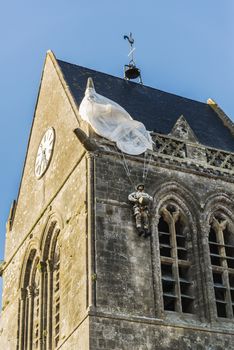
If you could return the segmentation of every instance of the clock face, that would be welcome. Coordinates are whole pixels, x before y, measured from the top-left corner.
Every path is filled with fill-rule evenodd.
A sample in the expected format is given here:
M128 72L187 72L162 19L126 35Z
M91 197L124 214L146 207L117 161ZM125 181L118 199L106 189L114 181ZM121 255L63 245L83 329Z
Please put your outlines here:
M55 132L54 130L51 126L45 133L41 140L40 144L39 145L35 163L35 175L38 179L42 177L46 171L49 165L52 155L54 145L55 137Z

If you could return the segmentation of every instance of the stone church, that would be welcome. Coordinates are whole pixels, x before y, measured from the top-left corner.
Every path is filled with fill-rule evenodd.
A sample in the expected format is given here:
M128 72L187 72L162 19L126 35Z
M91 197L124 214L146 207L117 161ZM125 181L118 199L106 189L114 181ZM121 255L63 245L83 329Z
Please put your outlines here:
M3 298L0 325L0 350L190 350L234 350L234 136L234 125L213 100L203 103L195 101L59 60L49 51L46 57L17 200L12 204L7 225L4 263L0 266L3 283ZM118 103L136 120L143 123L154 141L153 150L137 156L121 153L113 142L97 135L86 121L80 118L79 106L84 96L88 78L91 78L98 93ZM129 195L141 181L145 186L145 191L154 198L149 208L151 236L138 236Z

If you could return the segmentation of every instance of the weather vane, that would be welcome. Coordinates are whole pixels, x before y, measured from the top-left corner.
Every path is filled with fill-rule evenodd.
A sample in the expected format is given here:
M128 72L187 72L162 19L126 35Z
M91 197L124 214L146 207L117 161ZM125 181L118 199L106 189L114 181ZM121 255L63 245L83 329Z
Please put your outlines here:
M124 66L124 75L125 79L129 80L133 80L139 78L139 82L142 84L143 83L142 81L140 69L136 67L136 65L134 59L134 55L133 55L136 48L132 45L134 45L134 41L131 31L129 35L124 35L124 39L127 40L128 40L130 47L130 51L128 55L131 59L130 58L129 64Z
M129 58L131 55L131 59L129 63L131 63L135 65L133 54L136 48L134 46L133 48L134 40L132 36L132 33L130 32L129 36L125 35L124 36L125 41L127 39L130 45L130 51L128 55Z

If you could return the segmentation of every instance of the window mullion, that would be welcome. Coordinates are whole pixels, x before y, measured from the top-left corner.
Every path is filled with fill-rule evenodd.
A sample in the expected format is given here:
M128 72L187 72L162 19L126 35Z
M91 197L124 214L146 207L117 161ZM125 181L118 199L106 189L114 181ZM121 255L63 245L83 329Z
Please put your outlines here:
M228 266L227 265L226 255L225 246L224 248L225 244L223 234L223 232L220 226L219 226L217 231L215 232L217 232L219 247L219 253L222 258L221 261L221 265L223 269L227 270Z
M56 248L55 249L57 248L55 255L56 255L56 262L54 260L54 264L56 263L55 267L53 273L53 329L54 327L53 332L54 332L53 337L54 348L57 348L59 343L60 337L60 252L57 244Z
M224 284L226 288L226 300L227 304L226 309L228 319L233 317L232 302L230 289L229 280L229 275L228 270L225 270L223 273L224 280Z
M28 350L31 350L33 347L33 343L32 345L33 340L34 324L33 325L35 316L34 313L34 296L35 298L34 291L34 286L30 285L27 287L28 299L28 336L27 342L28 346Z
M40 263L41 277L40 276L39 298L39 348L40 350L44 350L46 342L45 341L44 325L45 321L45 312L46 306L44 302L42 301L46 301L46 296L47 296L45 291L46 281L46 266L44 262L42 260Z
M48 303L47 306L47 349L53 348L52 347L52 322L53 324L52 315L52 306L53 308L52 301L53 297L52 293L53 289L53 261L48 259L47 264L48 283L47 288Z
M176 300L176 311L178 312L182 312L181 297L180 285L179 276L178 256L177 251L176 232L175 224L175 221L174 218L170 224L171 238L172 253L173 263L173 276L175 280L175 284Z

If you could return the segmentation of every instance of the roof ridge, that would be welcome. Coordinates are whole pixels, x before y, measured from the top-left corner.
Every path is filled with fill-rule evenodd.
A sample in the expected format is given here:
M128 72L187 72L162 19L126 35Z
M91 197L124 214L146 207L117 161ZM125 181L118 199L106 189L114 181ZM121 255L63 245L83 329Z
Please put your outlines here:
M207 104L215 111L218 116L222 121L224 125L225 126L229 129L232 135L234 136L234 124L230 118L228 116L220 107L213 99L209 98L207 101Z

